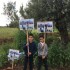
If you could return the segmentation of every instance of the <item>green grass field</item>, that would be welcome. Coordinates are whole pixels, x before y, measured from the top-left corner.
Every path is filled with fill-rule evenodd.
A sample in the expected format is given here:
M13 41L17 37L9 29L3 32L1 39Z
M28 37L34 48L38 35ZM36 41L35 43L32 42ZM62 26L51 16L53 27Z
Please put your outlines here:
M4 27L0 27L0 38L9 38L14 37L16 33L17 33L19 29L17 28L12 28ZM33 30L32 29L32 33L37 33L37 29ZM54 31L56 33L59 31L55 28ZM70 32L69 33L70 35Z
M5 38L14 37L14 35L18 32L18 28L13 28L1 27L0 30L0 38ZM58 32L58 30L56 29L54 29L54 32ZM31 31L33 32L37 32L37 30L33 30L35 31Z
M18 31L18 29L16 28L5 28L7 27L3 28L5 27L2 28L1 26L0 31L0 38L5 38L14 37L15 35Z

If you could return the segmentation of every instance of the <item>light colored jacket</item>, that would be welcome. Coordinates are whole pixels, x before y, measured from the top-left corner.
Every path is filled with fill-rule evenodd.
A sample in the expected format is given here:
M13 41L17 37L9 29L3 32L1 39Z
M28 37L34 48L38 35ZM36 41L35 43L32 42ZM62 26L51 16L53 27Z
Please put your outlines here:
M46 43L45 43L43 47L41 43L38 43L38 56L47 56L48 52L48 47Z

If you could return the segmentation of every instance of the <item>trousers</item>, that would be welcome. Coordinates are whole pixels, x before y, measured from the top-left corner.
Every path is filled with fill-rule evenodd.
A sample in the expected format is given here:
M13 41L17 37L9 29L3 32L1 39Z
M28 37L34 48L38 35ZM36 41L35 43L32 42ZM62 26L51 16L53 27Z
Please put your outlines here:
M41 70L42 63L44 65L45 69L46 70L48 70L47 58L47 56L45 59L41 59L43 58L39 56L38 59L38 69L36 70Z
M27 65L29 66L29 70L33 70L33 56L28 56L30 57L25 56L24 61L24 69L22 70L27 70ZM29 64L30 65L28 65L28 64Z

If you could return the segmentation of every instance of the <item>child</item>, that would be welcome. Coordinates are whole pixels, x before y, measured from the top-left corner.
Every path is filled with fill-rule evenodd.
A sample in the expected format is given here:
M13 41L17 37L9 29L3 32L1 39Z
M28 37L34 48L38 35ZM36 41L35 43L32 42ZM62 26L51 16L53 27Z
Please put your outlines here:
M29 44L28 43L23 47L25 48L23 48L25 53L24 66L24 70L27 70L27 65L29 61L29 70L33 70L33 55L35 54L37 46L36 48L36 46L35 42L32 40L34 39L32 34L29 34L28 38ZM28 51L28 45L29 47L29 54Z
M40 36L39 39L40 39L40 43L38 43L38 70L41 70L42 62L44 64L45 68L45 70L48 70L47 60L47 56L48 52L47 45L44 41L44 37L42 36Z

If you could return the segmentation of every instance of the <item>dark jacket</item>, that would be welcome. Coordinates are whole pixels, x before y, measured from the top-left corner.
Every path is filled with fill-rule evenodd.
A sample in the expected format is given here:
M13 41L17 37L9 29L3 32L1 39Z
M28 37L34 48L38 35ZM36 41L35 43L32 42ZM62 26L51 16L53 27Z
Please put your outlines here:
M29 52L33 53L31 55L32 57L35 53L37 49L35 42L31 42L33 43L29 43ZM28 56L27 53L28 55L28 50L26 44L23 46L23 49L25 53L26 56Z

